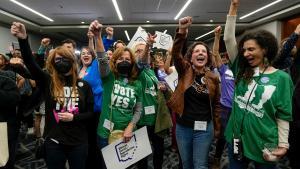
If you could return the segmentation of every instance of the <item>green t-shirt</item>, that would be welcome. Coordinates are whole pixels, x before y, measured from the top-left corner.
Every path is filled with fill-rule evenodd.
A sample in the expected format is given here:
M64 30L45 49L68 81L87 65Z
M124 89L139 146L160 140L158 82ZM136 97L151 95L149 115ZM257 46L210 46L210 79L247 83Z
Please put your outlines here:
M110 129L109 122L112 121L114 126L113 125L113 130L124 130L132 120L136 103L142 102L142 95L141 84L139 80L136 80L132 82L128 82L128 80L124 78L120 77L116 80L114 76L110 71L109 75L102 79L104 91L103 94L102 111L100 117L97 134L104 138L108 138L110 133Z
M155 125L155 123L157 112L158 103L157 102L157 87L158 79L157 79L153 70L149 68L144 68L146 69L143 69L138 78L141 81L143 94L143 109L141 118L138 123L138 125L144 126L145 125L151 126Z
M248 158L261 163L269 163L264 160L262 151L265 143L273 143L278 144L278 131L276 119L281 119L287 121L292 121L292 104L293 84L289 75L281 70L276 70L275 72L268 74L262 74L254 76L252 82L248 84L242 80L236 85L235 90L232 111L225 133L225 138L231 144L234 136L237 137L241 136L243 144L244 155ZM243 134L240 133L241 125L243 120Z

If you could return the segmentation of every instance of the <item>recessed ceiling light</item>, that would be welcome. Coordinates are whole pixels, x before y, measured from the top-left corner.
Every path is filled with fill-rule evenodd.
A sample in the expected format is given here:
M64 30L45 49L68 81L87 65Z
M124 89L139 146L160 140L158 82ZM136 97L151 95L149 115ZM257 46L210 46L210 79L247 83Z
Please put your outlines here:
M22 7L35 14L40 16L45 19L51 22L54 22L54 20L44 15L39 12L38 12L35 10L19 2L15 0L9 0L12 2Z
M123 21L123 17L122 16L118 5L116 0L112 0L113 4L118 16L120 21Z
M269 7L278 3L282 1L283 0L277 0L273 2L258 9L243 16L238 19L242 19L241 20L250 16L256 13Z
M148 20L145 22L149 23L151 21Z
M179 12L175 17L174 20L177 20L179 17L184 11L192 1L193 0L187 0L187 1L184 6L183 6Z
M197 40L210 34L214 32L214 30L211 31L206 33L194 39Z
M211 23L215 21L211 20L213 19L209 20L210 23L211 21Z
M85 24L86 23L82 21L81 24Z
M130 41L130 40L127 30L124 31L128 41Z

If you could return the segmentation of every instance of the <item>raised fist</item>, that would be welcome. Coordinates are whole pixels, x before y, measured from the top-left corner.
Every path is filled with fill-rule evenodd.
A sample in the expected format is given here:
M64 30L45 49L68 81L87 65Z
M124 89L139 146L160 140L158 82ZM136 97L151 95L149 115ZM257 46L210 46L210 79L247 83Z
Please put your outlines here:
M98 22L98 20L96 20L92 22L89 27L89 31L91 31L94 35L95 36L99 36L100 32L101 33L103 25Z
M25 26L21 23L17 22L13 22L11 26L11 34L20 39L26 39L27 37L26 29Z
M51 41L50 38L43 38L41 42L41 45L45 47L49 45Z
M154 42L155 44L155 38L158 36L156 34L152 35L149 33L148 32L147 43L148 43L152 45Z
M187 29L192 23L192 17L188 16L185 17L180 19L179 20L179 28L182 29Z
M215 36L221 37L220 36L222 31L222 27L220 26L216 27L214 30Z
M95 36L94 35L89 29L87 35L89 39L91 39Z
M107 27L106 30L107 35L112 36L113 36L113 31L114 31L113 27Z

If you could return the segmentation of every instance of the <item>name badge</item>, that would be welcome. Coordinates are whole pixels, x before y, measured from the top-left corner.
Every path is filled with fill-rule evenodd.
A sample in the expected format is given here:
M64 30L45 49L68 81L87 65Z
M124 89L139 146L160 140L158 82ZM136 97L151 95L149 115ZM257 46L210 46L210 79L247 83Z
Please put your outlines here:
M206 131L207 129L207 121L195 121L194 124L194 130Z
M152 106L148 106L144 107L144 110L146 115L155 114L155 108L153 104Z
M103 126L105 128L109 130L113 130L114 124L114 123L109 120L105 119Z

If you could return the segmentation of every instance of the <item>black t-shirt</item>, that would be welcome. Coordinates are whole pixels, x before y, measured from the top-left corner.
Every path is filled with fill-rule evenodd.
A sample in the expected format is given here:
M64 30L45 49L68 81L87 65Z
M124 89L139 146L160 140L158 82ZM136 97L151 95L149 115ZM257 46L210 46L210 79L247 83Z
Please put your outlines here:
M68 104L61 105L52 97L50 87L51 83L51 77L49 73L44 71L38 66L33 57L30 47L28 43L28 39L23 40L19 39L19 42L24 62L31 74L33 79L38 81L43 94L45 97L45 127L44 134L47 138L51 138L57 141L61 144L68 145L78 145L83 143L87 143L88 136L87 125L92 122L94 100L92 90L88 83L86 81L78 79L76 83L76 89L72 89L71 81L72 81L70 77L64 77L65 84L63 88L64 94L65 103ZM58 121L56 114L64 109L69 112L73 112L74 116L73 121L69 122ZM75 91L75 94L71 95L71 91Z
M192 85L185 91L184 96L184 107L183 114L181 117L177 116L177 123L189 127L194 127L194 121L205 121L209 122L211 119L211 112L209 96L207 87L204 82L204 75L197 75Z

